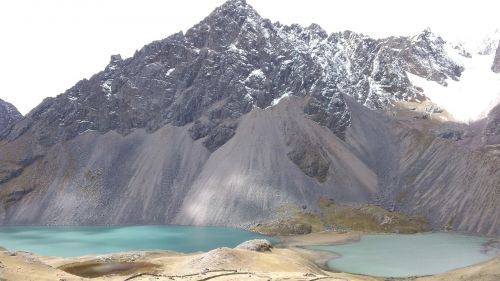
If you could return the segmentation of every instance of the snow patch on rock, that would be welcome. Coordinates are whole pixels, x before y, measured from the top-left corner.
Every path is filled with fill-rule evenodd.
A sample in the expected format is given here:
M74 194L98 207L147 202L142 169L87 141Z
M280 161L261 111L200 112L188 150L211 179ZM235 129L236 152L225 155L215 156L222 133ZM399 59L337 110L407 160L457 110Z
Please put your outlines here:
M286 98L290 97L292 93L290 92L288 92L274 99L269 107L266 108L269 108L275 106L282 100L285 98Z
M500 101L500 76L491 71L491 63L493 60L493 55L474 55L470 58L455 55L454 59L460 60L459 63L463 65L465 69L459 81L448 79L447 86L444 86L416 75L407 72L407 74L413 84L424 89L424 94L434 102L445 109L454 117L456 121L465 122L470 122L485 117L488 112Z

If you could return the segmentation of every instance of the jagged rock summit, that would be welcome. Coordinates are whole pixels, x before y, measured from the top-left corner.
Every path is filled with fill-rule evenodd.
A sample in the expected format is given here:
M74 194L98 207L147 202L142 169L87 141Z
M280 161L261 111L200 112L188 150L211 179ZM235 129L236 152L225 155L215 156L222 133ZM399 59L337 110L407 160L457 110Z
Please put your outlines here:
M0 100L0 133L2 132L11 126L22 118L22 114L18 111L16 107L9 103L1 99Z
M414 36L376 39L350 31L328 34L319 26L282 25L263 18L243 0L230 0L185 33L178 33L146 45L130 58L123 59L116 54L104 70L82 81L55 98L48 98L21 120L0 133L0 222L6 224L121 224L167 223L248 227L281 215L278 211L296 206L312 212L319 211L319 199L331 198L339 202L371 203L393 210L426 217L433 227L494 234L500 231L498 196L494 196L500 176L497 158L436 136L427 129L427 115L404 121L397 120L391 111L402 103L426 103L425 92L411 83L408 72L445 86L450 79L459 80L464 68L449 55L446 41L427 30Z
M195 140L207 137L203 143L212 151L234 135L235 120L255 107L263 109L275 105L281 98L289 96L309 97L304 112L317 122L328 127L341 138L349 124L350 114L342 95L348 95L371 108L383 108L397 100L423 99L422 93L410 83L405 71L445 84L448 78L457 79L463 69L447 57L443 48L444 41L428 30L412 38L403 37L375 40L353 32L335 33L329 36L317 24L304 29L297 25L285 26L263 19L247 2L234 0L227 2L184 34L179 33L145 46L131 58L124 60L114 55L106 69L87 80L82 80L62 95L45 101L4 137L10 140L16 139L27 131L50 136L45 140L50 146L60 139L66 140L91 130L103 133L114 129L125 135L135 128L144 128L151 132L167 124L182 126L192 122L191 135ZM39 118L46 120L44 129L34 125Z

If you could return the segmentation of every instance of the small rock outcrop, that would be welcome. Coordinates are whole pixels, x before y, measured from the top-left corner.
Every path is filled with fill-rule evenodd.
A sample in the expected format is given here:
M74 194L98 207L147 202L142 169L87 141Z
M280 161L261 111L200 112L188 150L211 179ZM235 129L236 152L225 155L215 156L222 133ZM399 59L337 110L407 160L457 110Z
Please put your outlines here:
M253 239L255 240L250 240L242 243L236 247L234 248L237 249L241 249L259 252L266 252L270 251L273 247L272 243L267 240L263 239Z
M496 73L500 73L500 40L498 46L496 53L493 64L492 69L492 71Z
M483 134L483 140L488 144L496 144L500 143L500 104L499 104L491 110L488 115L486 119L486 123Z

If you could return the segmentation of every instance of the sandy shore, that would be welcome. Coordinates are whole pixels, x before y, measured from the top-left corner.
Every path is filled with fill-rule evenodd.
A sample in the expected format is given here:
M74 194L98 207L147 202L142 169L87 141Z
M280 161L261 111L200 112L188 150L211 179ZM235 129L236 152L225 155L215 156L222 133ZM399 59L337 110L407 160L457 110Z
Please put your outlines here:
M303 246L336 243L343 243L359 239L361 233L345 233L324 232L284 238L282 243L270 251L260 252L243 249L220 248L204 253L184 254L162 251L132 252L98 256L89 256L74 258L50 257L42 257L24 252L11 253L5 250L0 250L0 280L48 280L52 281L91 280L249 280L302 280L306 281L319 280L370 281L389 280L384 278L330 272L323 266L326 261L334 256L332 253L311 251L301 248ZM426 281L449 280L464 280L495 281L500 280L500 257L487 262L433 276L415 278L389 279L393 280L411 280ZM83 276L95 277L89 279L69 273L73 273Z
M283 241L282 244L286 246L307 246L314 245L337 244L352 242L357 241L361 238L362 232L346 232L342 233L325 231L323 232L317 232L304 235L288 236L279 238Z

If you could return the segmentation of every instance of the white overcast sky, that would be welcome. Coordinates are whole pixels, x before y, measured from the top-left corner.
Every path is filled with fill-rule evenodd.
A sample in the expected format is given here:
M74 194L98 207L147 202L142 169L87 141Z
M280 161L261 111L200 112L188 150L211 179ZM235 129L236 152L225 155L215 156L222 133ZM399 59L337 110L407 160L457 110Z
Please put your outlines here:
M59 95L82 78L88 78L105 67L111 55L120 53L124 57L130 57L135 50L152 41L160 39L180 30L184 31L204 18L216 7L222 4L223 0L32 0L0 0L0 98L15 104L24 115L46 97ZM470 1L452 0L296 0L247 0L262 16L285 24L296 23L306 26L314 22L319 24L328 32L351 30L376 37L415 34L427 27L446 38L468 40L477 39L495 30L500 24L500 0L474 0Z

